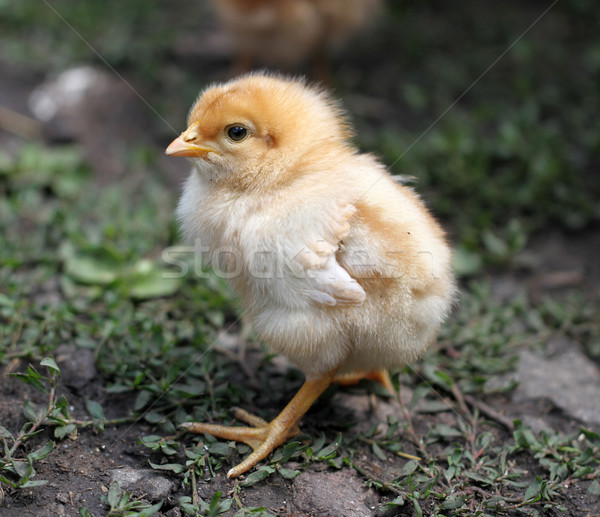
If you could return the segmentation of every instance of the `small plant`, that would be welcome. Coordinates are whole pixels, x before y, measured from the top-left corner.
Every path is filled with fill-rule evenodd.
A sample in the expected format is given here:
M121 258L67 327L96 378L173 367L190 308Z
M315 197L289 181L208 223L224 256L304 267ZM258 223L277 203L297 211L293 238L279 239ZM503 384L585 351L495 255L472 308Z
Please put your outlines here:
M27 488L46 484L48 480L32 479L36 474L34 466L36 462L49 456L56 443L50 440L31 454L23 455L20 450L26 441L40 432L44 424L50 419L57 423L62 423L56 429L56 436L62 437L74 430L67 426L68 410L66 399L62 397L56 397L56 386L60 376L60 371L53 358L49 357L41 361L40 365L46 367L48 374L45 376L29 365L26 374L12 374L48 395L47 402L44 408L37 408L27 400L24 407L24 413L28 420L15 437L6 427L0 426L0 438L2 439L4 454L0 459L0 481L14 488Z
M76 420L71 417L67 399L62 395L58 395L56 389L61 375L61 371L52 357L47 357L39 363L46 368L46 375L41 374L33 366L28 365L26 373L16 373L11 375L47 395L45 404L41 407L37 407L28 400L24 403L23 412L27 420L15 436L5 426L0 426L0 437L2 441L4 454L0 459L0 482L14 488L29 488L46 484L48 480L32 479L36 474L34 466L36 462L47 457L55 447L55 441L49 440L35 451L23 456L21 452L24 444L47 428L54 427L53 436L57 441L68 436L75 437L79 428L92 426L99 431L103 431L105 423L116 424L130 421L131 417L107 421L101 405L92 400L86 398L86 409L93 418L89 420Z
M152 505L140 500L132 500L130 492L122 490L117 482L113 481L110 486L107 495L101 496L102 502L109 507L106 517L122 517L126 516L133 517L150 517L156 514L160 509L163 503L161 502ZM81 517L93 517L87 508L80 508L79 513Z

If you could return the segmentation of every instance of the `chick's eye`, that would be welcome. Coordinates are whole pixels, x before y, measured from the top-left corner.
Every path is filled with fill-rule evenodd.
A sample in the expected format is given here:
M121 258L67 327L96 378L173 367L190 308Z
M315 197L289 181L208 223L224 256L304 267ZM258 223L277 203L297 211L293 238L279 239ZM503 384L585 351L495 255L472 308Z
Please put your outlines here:
M227 132L228 137L232 140L237 142L242 140L247 137L248 131L245 127L236 125L229 128Z

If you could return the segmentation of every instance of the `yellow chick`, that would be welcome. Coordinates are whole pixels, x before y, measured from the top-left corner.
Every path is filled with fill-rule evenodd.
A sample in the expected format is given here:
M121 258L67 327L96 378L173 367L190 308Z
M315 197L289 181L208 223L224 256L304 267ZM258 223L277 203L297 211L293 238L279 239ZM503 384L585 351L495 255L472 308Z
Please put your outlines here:
M242 301L246 316L261 339L296 364L306 375L306 382L282 412L269 423L242 410L235 415L251 427L230 427L201 423L184 424L190 431L248 443L255 451L227 473L234 478L251 468L298 431L297 422L336 377L356 373L366 374L400 368L422 355L451 309L455 288L450 266L451 253L443 231L411 188L398 184L374 156L359 153L350 140L353 133L338 103L323 91L307 86L304 82L272 75L250 74L220 85L211 86L201 94L191 110L187 128L165 151L170 156L188 156L193 166L176 211L186 238L196 244L197 252L221 274L227 277Z
M213 2L218 18L229 34L233 42L237 59L236 68L238 72L248 70L256 63L282 67L295 67L311 59L323 58L324 54L344 44L352 35L370 22L381 9L381 0L214 0Z

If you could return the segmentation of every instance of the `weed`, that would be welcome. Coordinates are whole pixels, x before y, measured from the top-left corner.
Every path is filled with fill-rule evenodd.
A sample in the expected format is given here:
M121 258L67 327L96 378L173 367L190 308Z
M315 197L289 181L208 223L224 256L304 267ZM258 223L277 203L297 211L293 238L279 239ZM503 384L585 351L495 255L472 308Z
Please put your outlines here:
M130 492L122 490L117 482L113 481L110 486L106 495L102 497L102 502L109 507L106 516L111 517L131 516L132 517L150 517L156 514L160 509L163 503L162 502L152 505L142 501L133 499ZM93 517L87 508L80 508L79 513L81 517Z

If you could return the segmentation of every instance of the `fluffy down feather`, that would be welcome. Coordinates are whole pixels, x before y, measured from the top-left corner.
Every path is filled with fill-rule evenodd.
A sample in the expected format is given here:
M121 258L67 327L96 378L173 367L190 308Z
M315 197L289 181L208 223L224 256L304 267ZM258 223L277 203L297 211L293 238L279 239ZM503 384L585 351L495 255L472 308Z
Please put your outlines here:
M454 283L450 268L450 251L443 232L411 188L398 184L372 155L360 154L350 142L351 130L337 103L324 93L296 80L257 74L205 89L190 112L187 130L169 146L166 154L189 157L194 165L177 210L184 233L217 271L228 278L242 300L247 318L263 340L297 364L308 375L303 387L277 417L269 423L242 411L235 414L253 427L230 427L196 422L184 424L190 431L248 443L255 451L227 473L236 478L266 457L271 451L299 432L297 422L337 374L398 368L419 356L430 344L453 303Z

